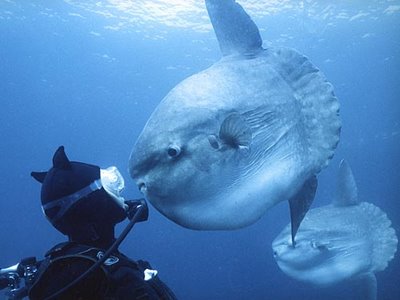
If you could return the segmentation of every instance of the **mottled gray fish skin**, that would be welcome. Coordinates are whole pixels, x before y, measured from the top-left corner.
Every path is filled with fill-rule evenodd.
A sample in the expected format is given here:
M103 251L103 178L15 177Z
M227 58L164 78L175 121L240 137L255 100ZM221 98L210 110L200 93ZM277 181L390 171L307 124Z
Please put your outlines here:
M291 49L271 47L265 50L261 46L262 42L256 25L238 4L231 0L222 1L206 0L207 8L223 54L222 59L207 69L191 76L174 87L156 108L136 142L131 154L129 164L130 174L142 192L157 210L176 223L188 228L203 230L227 230L240 228L256 222L270 207L295 195L306 181L328 164L339 140L340 120L338 115L339 105L331 85L320 71L304 56Z

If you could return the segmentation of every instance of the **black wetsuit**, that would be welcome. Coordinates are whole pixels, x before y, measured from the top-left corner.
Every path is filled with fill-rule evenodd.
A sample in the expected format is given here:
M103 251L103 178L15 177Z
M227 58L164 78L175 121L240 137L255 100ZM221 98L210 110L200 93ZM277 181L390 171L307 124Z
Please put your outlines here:
M72 287L56 299L66 299L70 300L77 299L88 300L101 299L152 300L163 299L168 300L177 299L172 291L156 275L150 279L152 273L152 268L147 262L141 261L133 261L117 251L111 255L104 263L103 265L76 285ZM38 300L42 300L52 295L81 275L103 255L105 251L102 249L76 243L72 242L66 242L58 245L54 247L46 254L46 258L40 262L36 280L31 287L29 291L29 299ZM145 280L144 272L147 268L148 275Z

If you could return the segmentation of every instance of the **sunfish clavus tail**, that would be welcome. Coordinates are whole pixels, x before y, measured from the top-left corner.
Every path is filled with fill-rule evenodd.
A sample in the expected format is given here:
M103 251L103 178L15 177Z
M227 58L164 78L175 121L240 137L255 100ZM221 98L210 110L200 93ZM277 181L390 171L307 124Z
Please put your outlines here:
M139 188L156 209L173 221L188 228L203 230L227 230L240 228L254 223L272 206L282 201L290 200L294 235L314 196L317 185L315 175L328 164L339 140L340 120L338 115L339 105L331 85L320 71L304 56L291 49L270 47L264 50L258 28L241 6L233 0L206 0L206 5L223 57L209 68L185 79L170 91L154 111L136 142L132 151L129 164L130 173Z

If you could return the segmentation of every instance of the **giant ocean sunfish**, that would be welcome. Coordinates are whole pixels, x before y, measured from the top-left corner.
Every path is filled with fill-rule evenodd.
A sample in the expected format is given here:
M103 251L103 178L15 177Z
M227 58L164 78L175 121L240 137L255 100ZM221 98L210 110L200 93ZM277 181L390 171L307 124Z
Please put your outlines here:
M358 299L369 300L376 299L376 281L374 273L385 269L389 261L393 258L397 248L398 241L395 231L391 226L391 222L383 211L373 204L359 201L355 182L352 172L346 162L342 161L339 171L337 195L332 204L309 210L297 231L295 248L292 243L290 223L273 242L272 246L277 264L284 273L298 280L307 282L317 285L331 285L347 280L362 280L364 289Z
M315 175L329 163L338 142L341 123L338 115L339 105L332 86L321 72L304 56L291 49L275 47L262 48L262 42L258 28L241 6L233 0L206 0L206 5L223 57L209 68L185 79L170 91L153 112L133 148L129 163L130 174L141 191L157 210L176 223L189 228L203 230L220 230L241 228L257 221L269 208L282 201L290 200L294 233L314 196L316 185Z

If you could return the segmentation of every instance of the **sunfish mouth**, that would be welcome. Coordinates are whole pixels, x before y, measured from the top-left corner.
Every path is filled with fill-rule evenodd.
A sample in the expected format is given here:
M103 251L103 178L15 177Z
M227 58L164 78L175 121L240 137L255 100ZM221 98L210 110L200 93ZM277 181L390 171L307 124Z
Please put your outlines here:
M157 199L166 198L167 195L161 191L155 186L146 182L142 181L138 181L137 184L137 186L139 190L146 198Z

